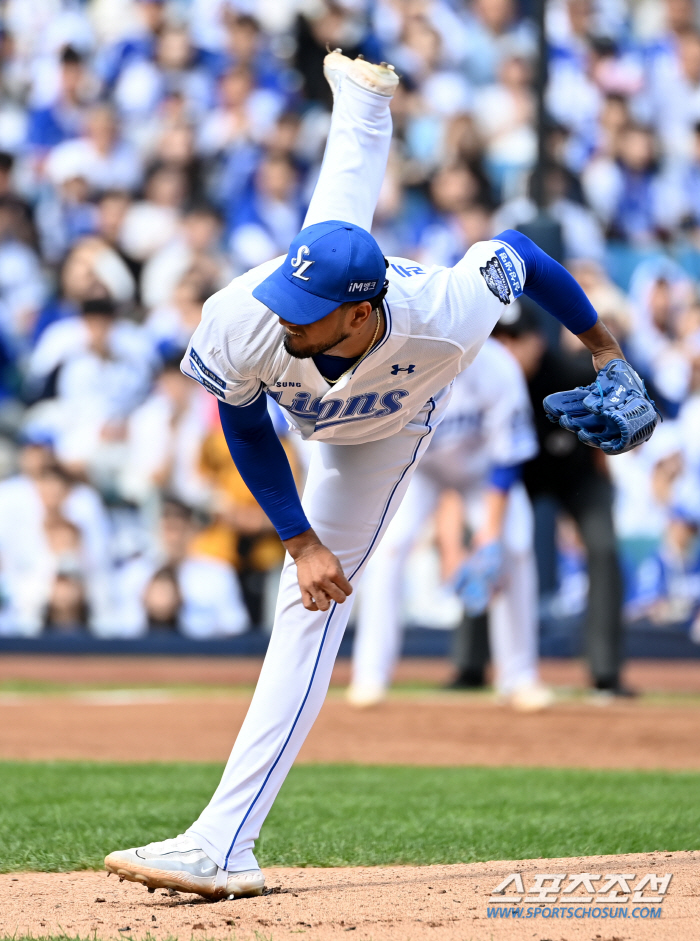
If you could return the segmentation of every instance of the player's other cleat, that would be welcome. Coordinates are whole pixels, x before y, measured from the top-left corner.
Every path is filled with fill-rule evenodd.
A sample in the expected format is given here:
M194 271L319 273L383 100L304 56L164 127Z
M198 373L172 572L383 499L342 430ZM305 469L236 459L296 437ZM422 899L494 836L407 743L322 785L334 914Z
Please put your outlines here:
M344 76L363 89L385 97L392 97L399 83L399 79L392 65L385 63L377 65L368 62L361 58L353 60L343 55L341 49L337 49L328 53L324 60L324 74L335 96Z
M508 699L509 703L514 710L520 712L537 712L548 708L553 705L555 700L552 691L545 685L538 683L528 683L517 688L511 693Z
M362 685L354 684L349 686L346 692L346 698L349 704L357 708L368 708L379 704L386 699L387 692L385 688L378 684L366 684Z
M105 868L124 879L143 884L150 889L163 888L198 894L211 899L230 899L262 895L265 879L261 869L230 872L220 869L189 836L180 835L175 838L109 854L105 859Z

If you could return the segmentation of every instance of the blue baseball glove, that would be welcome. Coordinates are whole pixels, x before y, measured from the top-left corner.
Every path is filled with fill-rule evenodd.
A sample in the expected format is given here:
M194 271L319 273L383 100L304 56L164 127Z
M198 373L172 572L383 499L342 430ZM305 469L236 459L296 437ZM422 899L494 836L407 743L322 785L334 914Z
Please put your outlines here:
M503 554L501 544L496 541L485 545L476 550L462 565L455 576L453 582L454 589L462 601L466 613L473 616L485 613L492 594L500 579L503 565Z
M599 373L595 381L588 386L549 395L544 400L543 405L549 419L577 435L580 441L589 446L599 448L607 454L620 454L631 450L649 439L655 428L660 416L654 402L648 396L643 382L633 368L623 360L617 359L609 362Z

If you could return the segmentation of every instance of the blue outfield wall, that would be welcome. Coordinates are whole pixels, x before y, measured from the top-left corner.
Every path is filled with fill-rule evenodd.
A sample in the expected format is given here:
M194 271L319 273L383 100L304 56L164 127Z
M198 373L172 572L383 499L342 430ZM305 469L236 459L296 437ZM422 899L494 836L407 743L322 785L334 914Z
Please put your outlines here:
M240 636L217 640L195 641L177 635L155 636L134 640L101 640L86 634L68 636L48 635L33 639L5 637L0 638L0 654L124 655L163 656L223 656L256 657L264 655L268 641L267 633L251 632ZM625 653L627 657L653 659L700 659L700 646L689 639L685 624L659 628L641 622L627 628L625 636ZM544 657L567 658L580 656L582 619L578 618L547 620L541 624L540 653ZM412 627L405 631L403 650L404 657L447 657L451 653L452 631ZM352 650L353 631L349 628L341 644L340 657L349 657Z

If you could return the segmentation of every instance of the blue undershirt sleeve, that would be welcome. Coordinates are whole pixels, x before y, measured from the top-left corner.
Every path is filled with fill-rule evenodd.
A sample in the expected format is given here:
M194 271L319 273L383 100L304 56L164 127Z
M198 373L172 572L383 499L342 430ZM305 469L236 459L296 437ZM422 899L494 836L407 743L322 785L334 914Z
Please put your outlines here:
M567 270L538 247L531 239L519 232L508 229L496 236L495 240L503 242L513 248L523 260L526 271L526 276L523 293L534 301L558 320L574 334L580 334L594 326L598 318L597 314L580 285Z
M267 410L266 396L263 392L253 403L242 407L236 407L222 402L218 403L223 432L233 460L244 481L275 528L281 539L289 539L310 529L310 525L304 513L287 456L277 435Z
M510 465L494 466L491 471L489 482L491 486L507 493L515 483L522 478L523 464L516 464Z

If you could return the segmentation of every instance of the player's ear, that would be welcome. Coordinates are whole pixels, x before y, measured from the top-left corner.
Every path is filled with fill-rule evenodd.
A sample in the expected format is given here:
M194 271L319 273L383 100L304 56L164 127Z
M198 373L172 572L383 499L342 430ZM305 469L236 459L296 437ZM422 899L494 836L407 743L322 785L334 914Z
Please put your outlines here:
M367 301L361 301L355 305L351 313L350 323L352 327L358 329L363 327L372 314L372 305Z

